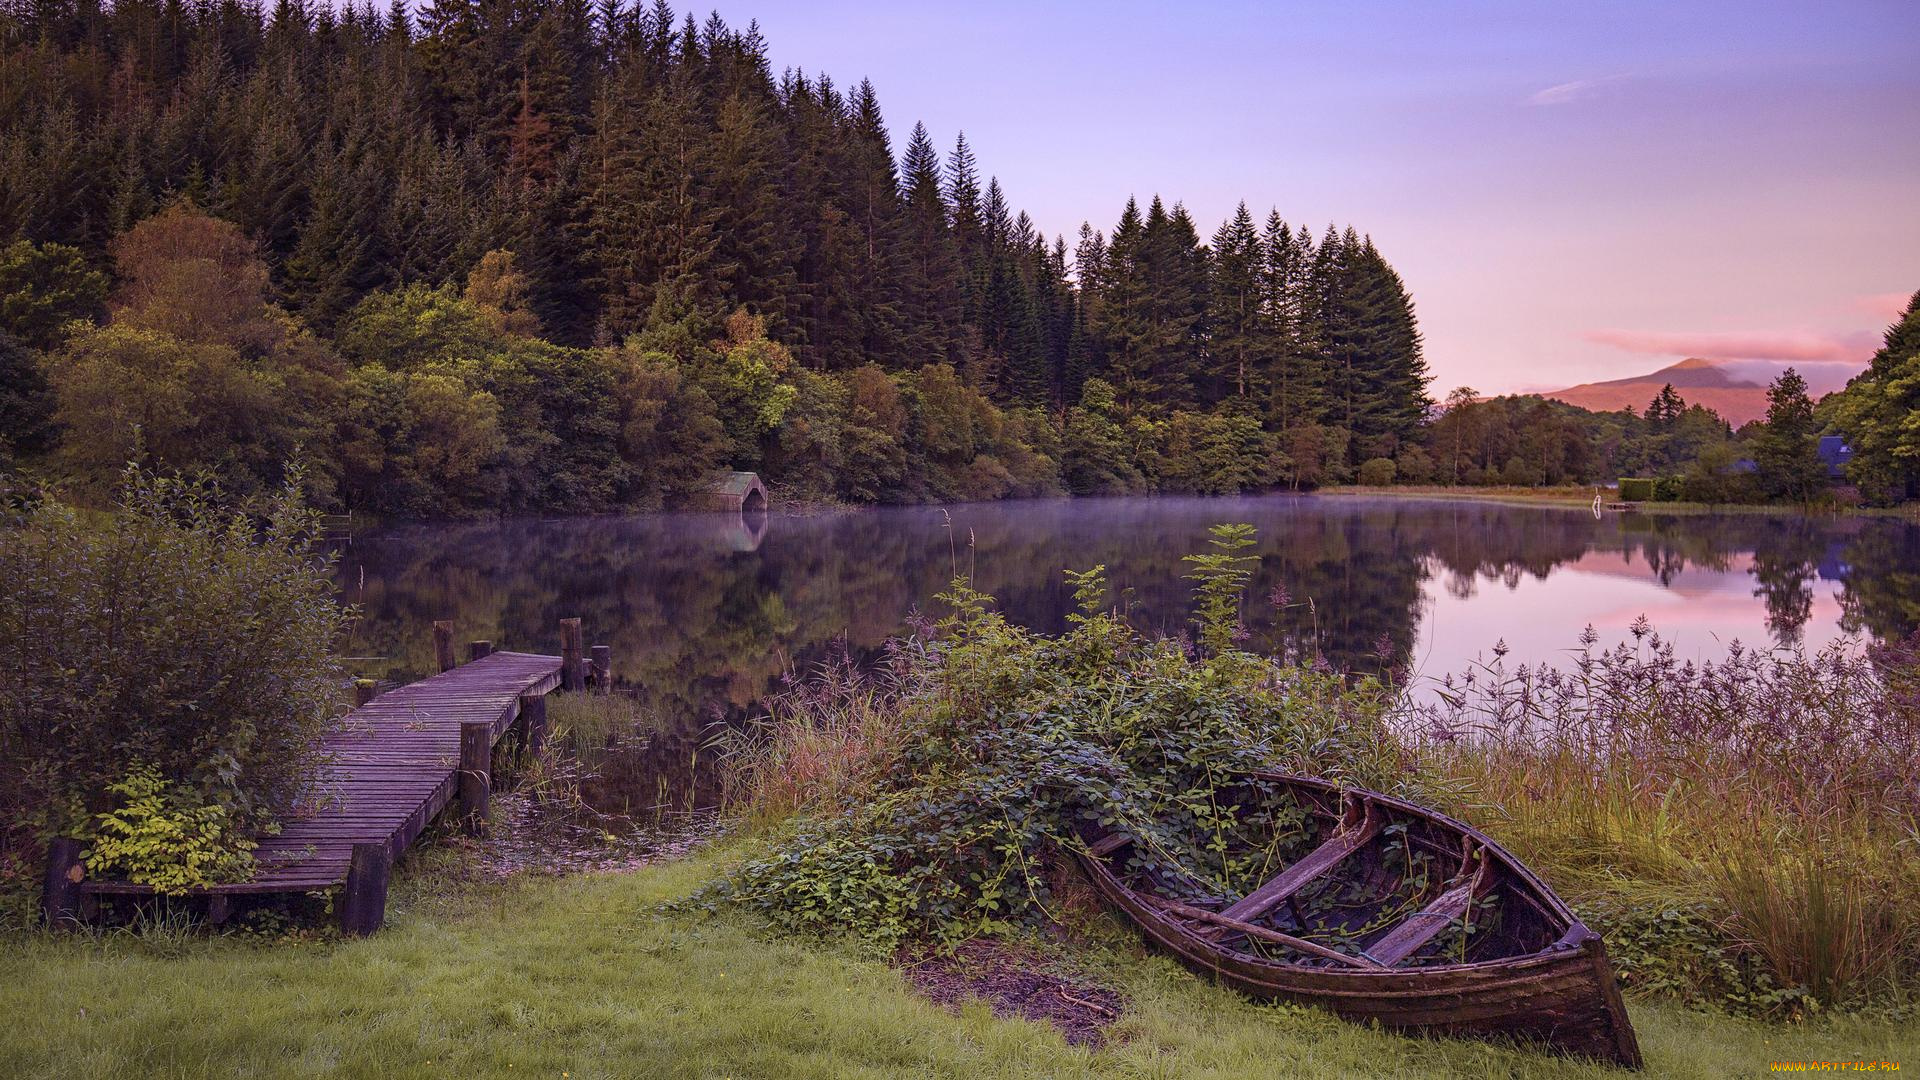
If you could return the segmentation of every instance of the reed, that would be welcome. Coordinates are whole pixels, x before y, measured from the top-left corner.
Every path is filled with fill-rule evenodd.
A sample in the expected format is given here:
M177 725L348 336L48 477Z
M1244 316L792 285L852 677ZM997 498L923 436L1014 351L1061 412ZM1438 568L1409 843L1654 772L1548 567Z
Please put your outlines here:
M727 802L753 825L763 825L797 815L830 813L870 801L899 763L912 732L901 707L899 683L885 674L869 674L843 653L819 664L810 674L788 676L786 689L766 702L766 711L744 730L729 733L721 748L727 759Z
M1920 950L1920 868L1920 752L1920 667L1914 642L1862 651L1837 644L1812 654L1732 649L1724 662L1678 663L1669 644L1642 622L1631 644L1596 652L1591 630L1569 669L1506 667L1503 653L1440 683L1400 713L1400 733L1429 771L1460 781L1466 794L1455 809L1491 828L1573 900L1620 912L1698 906L1738 951L1761 960L1782 1004L1828 1006L1908 992Z

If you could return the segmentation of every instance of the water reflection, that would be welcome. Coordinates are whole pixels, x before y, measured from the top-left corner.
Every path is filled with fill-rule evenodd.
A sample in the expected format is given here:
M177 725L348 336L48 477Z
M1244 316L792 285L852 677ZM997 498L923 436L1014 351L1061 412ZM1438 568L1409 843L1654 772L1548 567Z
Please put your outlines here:
M716 716L739 713L837 642L858 656L873 652L959 573L970 574L1020 624L1057 631L1072 602L1060 570L1105 564L1119 602L1138 624L1160 632L1181 633L1190 607L1180 556L1203 549L1209 524L1242 520L1258 526L1262 560L1246 611L1253 646L1323 655L1336 667L1366 670L1409 663L1428 675L1456 669L1503 638L1517 660L1553 660L1591 623L1610 642L1644 613L1689 656L1714 657L1730 643L1820 646L1838 634L1905 634L1920 621L1920 528L1892 519L1741 515L1607 515L1598 520L1583 510L1462 502L1269 496L1257 498L1068 500L773 515L690 514L422 526L355 538L341 560L342 595L363 611L349 648L367 674L410 679L431 670L430 622L451 617L462 639L491 639L498 648L556 651L558 619L582 616L589 641L613 646L617 676L690 738ZM682 752L663 738L661 755Z

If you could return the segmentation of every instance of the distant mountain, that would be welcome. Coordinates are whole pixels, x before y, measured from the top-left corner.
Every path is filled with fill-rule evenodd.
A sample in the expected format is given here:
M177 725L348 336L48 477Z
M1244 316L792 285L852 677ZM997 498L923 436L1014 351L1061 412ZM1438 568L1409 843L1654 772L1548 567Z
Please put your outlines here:
M1767 407L1766 386L1788 367L1795 367L1808 382L1811 393L1816 399L1842 387L1861 365L1826 362L1723 361L1689 358L1655 372L1621 379L1581 384L1562 390L1541 392L1541 396L1602 413L1628 407L1641 413L1664 385L1671 384L1686 402L1711 409L1736 428L1752 420L1764 418Z

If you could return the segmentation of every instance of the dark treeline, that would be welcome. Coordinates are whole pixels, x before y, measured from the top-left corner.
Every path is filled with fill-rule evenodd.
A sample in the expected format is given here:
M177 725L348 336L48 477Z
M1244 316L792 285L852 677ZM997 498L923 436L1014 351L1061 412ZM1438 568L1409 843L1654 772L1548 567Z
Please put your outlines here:
M1129 202L1113 227L1050 240L979 167L962 136L944 156L919 126L896 159L874 88L769 67L759 30L611 1L440 0L382 11L352 4L39 0L8 4L0 82L0 231L14 241L1 264L0 408L10 419L0 451L85 486L125 458L218 472L240 490L273 482L284 461L301 457L319 497L346 508L405 514L598 509L668 502L717 468L755 468L794 495L876 501L1314 486L1414 453L1428 404L1420 338L1407 289L1370 240L1349 227L1315 231L1241 209L1207 240L1181 204Z

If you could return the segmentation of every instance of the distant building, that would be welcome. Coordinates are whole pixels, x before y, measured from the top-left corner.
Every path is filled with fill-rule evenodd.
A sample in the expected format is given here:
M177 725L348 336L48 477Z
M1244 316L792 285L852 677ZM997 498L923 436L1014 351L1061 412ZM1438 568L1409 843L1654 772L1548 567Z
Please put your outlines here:
M757 474L750 472L730 472L717 475L701 488L687 496L683 504L684 508L696 510L758 512L767 510L769 503L768 493Z
M1846 467L1854 452L1844 436L1823 436L1819 438L1818 454L1826 468L1828 478L1836 480L1844 479Z

